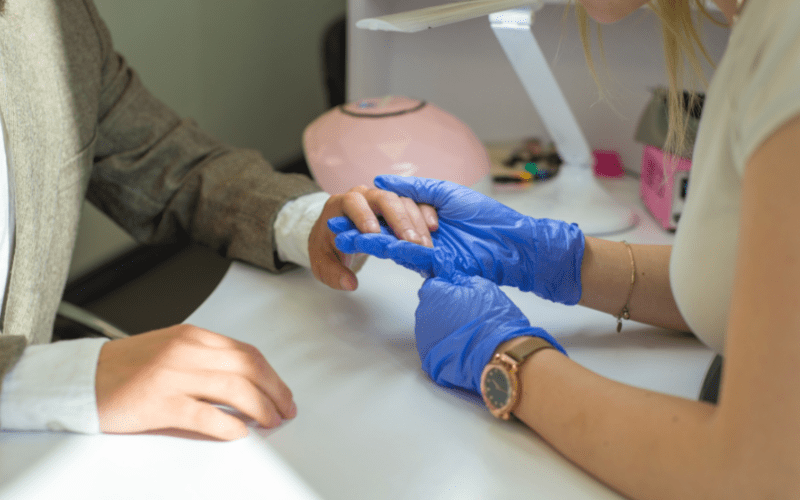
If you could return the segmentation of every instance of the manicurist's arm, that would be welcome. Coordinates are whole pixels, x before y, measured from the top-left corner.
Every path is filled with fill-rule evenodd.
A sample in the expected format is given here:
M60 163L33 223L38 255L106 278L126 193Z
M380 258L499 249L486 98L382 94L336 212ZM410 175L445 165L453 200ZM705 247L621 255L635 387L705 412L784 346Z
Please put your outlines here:
M617 316L626 304L630 315L630 319L656 326L682 331L690 331L680 313L671 290L669 278L670 245L630 245L630 254L624 243L610 241L586 236L581 272L582 294L579 304ZM631 272L635 269L636 276L631 287Z
M795 298L800 297L800 205L795 189L800 183L800 170L793 159L800 157L800 118L782 127L756 151L748 162L743 181L739 249L727 334L725 373L718 406L654 393L614 382L588 371L554 350L542 350L531 357L522 367L523 394L515 414L571 460L617 490L636 499L655 498L800 498L800 378L796 372L800 362L800 309Z

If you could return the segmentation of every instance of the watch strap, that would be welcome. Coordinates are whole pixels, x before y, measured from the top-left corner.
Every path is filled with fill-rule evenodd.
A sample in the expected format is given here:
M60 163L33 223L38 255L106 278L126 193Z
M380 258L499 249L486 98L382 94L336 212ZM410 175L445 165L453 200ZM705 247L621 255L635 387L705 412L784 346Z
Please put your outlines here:
M538 351L545 348L555 349L555 347L548 341L540 337L532 337L503 352L505 354L515 361L518 366L522 364L526 359Z

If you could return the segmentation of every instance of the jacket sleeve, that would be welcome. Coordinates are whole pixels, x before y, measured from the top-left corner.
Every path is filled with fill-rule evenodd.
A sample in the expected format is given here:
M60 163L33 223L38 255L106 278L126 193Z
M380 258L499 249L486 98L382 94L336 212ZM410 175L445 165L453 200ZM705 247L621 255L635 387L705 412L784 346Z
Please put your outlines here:
M319 187L303 175L276 173L259 152L228 146L200 130L194 121L181 118L147 91L137 75L113 49L110 34L94 10L95 22L103 54L102 77L95 162L86 197L142 243L166 243L187 237L213 248L226 257L246 261L276 272L284 266L276 256L273 227L278 212L285 203L303 195L320 191Z
M5 376L14 366L22 354L27 344L27 340L22 336L4 336L0 335L0 384Z

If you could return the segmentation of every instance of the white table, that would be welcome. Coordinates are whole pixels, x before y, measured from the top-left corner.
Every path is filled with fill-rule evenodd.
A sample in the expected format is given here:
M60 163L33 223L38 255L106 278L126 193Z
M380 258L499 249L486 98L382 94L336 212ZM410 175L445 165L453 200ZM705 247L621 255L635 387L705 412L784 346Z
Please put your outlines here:
M241 497L359 499L460 499L515 498L524 493L540 499L616 499L620 497L566 460L523 425L494 420L477 398L435 386L420 369L413 336L413 319L421 277L388 261L370 259L359 274L360 288L354 293L336 292L317 282L309 271L299 270L276 276L243 264L234 263L214 293L186 321L250 343L259 348L294 392L299 416L272 431L253 427L249 437L233 443L191 441L162 436L83 436L37 433L0 433L0 498L230 498ZM713 354L692 338L627 321L621 334L616 334L614 317L585 309L553 304L513 289L505 290L534 324L545 328L561 341L573 359L613 379L695 399ZM633 242L668 243L673 236L659 229L636 203L635 180L608 182L607 187L624 201L635 203L642 222L635 230L615 236Z

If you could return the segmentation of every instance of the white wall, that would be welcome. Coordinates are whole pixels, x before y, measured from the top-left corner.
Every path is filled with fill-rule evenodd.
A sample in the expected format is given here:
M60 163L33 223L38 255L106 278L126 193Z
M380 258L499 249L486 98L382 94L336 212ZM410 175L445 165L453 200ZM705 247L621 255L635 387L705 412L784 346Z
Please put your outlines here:
M355 14L349 25L354 48L350 54L348 87L350 100L388 94L396 94L425 99L452 113L469 125L479 138L485 141L512 141L531 136L548 137L544 127L493 33L486 17L410 34L357 30L352 26L360 17L386 14L444 3L440 0L349 0ZM603 62L593 34L594 59L605 88L612 96L614 108L603 102L598 102L599 93L586 64L576 21L572 13L564 20L565 5L547 5L537 12L533 28L536 38L590 146L594 149L613 149L619 151L627 170L639 172L642 146L633 140L637 122L654 86L666 85L660 24L653 12L643 8L617 23L602 27L607 66ZM702 34L711 57L719 61L727 44L728 30L705 21Z
M195 118L203 128L231 144L261 150L267 159L276 164L301 153L301 135L303 128L326 109L321 56L321 38L329 23L345 12L345 0L137 0L133 3L114 0L94 0L112 33L117 50L125 56L152 92L183 115ZM133 247L134 241L88 203L85 209L70 275L75 277Z

